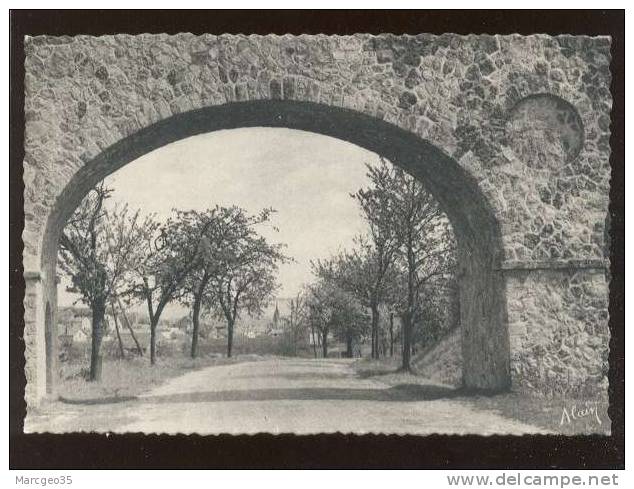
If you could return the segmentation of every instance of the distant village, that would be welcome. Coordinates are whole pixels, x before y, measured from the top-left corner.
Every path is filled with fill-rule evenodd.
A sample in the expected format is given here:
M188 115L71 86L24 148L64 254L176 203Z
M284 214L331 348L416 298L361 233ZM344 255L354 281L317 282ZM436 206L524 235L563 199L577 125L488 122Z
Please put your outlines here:
M150 342L150 330L147 314L140 311L120 309L113 311L109 308L106 314L103 341L107 349L114 348L119 344L117 334L121 338L121 342L128 351L133 353L138 349L137 344L145 352ZM277 297L263 312L259 317L249 316L239 318L236 325L236 339L238 344L243 340L269 338L279 338L284 334L290 311L291 299ZM58 310L58 338L62 353L71 348L75 349L90 348L92 320L90 308L83 306L66 306ZM159 323L157 341L159 348L179 345L190 342L192 328L192 318L188 313L176 318L162 318ZM226 321L203 315L200 322L200 333L203 341L221 340L217 343L224 345L227 335ZM315 342L309 333L302 339L305 345L311 345Z

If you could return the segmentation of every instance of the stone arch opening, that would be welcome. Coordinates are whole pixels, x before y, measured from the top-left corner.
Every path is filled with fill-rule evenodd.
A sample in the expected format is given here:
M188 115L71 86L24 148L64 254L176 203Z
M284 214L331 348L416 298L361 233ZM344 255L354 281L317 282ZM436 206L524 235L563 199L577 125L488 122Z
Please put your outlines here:
M438 201L452 223L458 246L460 303L462 335L463 383L468 388L487 390L502 390L510 387L510 352L504 281L498 270L504 257L499 225L492 208L475 181L457 162L431 143L388 122L347 109L306 102L274 100L241 102L209 107L178 114L158 122L123 139L108 148L76 172L56 201L47 222L42 251L43 287L54 291L59 237L67 220L91 188L108 175L145 154L173 142L196 135L221 130L249 127L267 127L296 129L333 137L356 145L383 156L423 182ZM55 357L54 351L47 351L47 362Z

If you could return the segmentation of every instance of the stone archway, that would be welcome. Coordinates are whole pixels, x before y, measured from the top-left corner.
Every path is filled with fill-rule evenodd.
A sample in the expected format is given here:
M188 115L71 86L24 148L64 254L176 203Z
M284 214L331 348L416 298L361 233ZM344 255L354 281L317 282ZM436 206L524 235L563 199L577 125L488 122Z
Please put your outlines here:
M423 182L439 202L452 223L457 240L460 263L459 275L463 340L464 384L471 389L500 390L510 386L509 343L504 294L504 283L498 271L504 256L499 226L492 209L472 178L454 160L430 143L384 121L345 109L312 103L288 101L255 101L234 103L192 111L171 117L129 136L106 150L76 173L58 198L47 223L41 265L47 277L54 277L59 236L67 220L89 190L105 177L144 154L181 139L218 130L248 127L279 127L302 130L329 136L355 144L385 157Z
M57 232L92 183L154 147L204 131L261 125L301 129L337 137L384 155L426 183L449 215L461 243L463 316L470 318L464 336L466 384L492 388L507 385L542 392L579 390L608 382L600 369L610 341L607 325L607 287L603 246L610 176L610 39L605 37L548 36L370 35L336 36L152 35L129 35L26 38L25 45L25 223L24 236L26 397L30 404L45 395L45 305L48 300L55 318L56 296L55 264Z

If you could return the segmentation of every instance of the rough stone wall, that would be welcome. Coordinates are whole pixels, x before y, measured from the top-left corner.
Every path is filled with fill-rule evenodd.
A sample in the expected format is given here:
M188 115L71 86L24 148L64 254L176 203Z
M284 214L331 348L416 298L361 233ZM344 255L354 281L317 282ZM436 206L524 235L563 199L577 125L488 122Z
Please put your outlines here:
M601 259L609 183L610 42L608 38L531 36L384 35L326 36L222 36L181 34L175 35L40 37L26 39L26 97L24 266L26 271L40 271L44 230L51 207L73 175L106 148L144 127L171 116L194 109L237 101L279 99L307 101L351 109L389 122L428 140L448 154L472 175L489 201L500 226L506 261L523 268L523 262ZM567 144L578 136L544 126L531 131L518 131L514 109L526 96L550 93L571 105L582 123L581 150L571 159ZM556 281L563 298L569 286L560 272L526 272L530 279L518 279L514 272L500 271L507 276L509 320L514 325L528 290L548 297L552 289L534 285ZM559 330L560 321L555 314L541 316L541 302L530 320L545 325L529 329L513 347L536 344L542 329ZM512 352L513 372L525 372L530 359L520 351ZM604 283L591 293L598 300L608 300ZM575 317L565 300L560 306L563 316ZM576 318L577 324L586 324L589 318Z
M603 271L564 269L557 272L550 270L515 271L507 277L507 286L512 368L514 377L522 380L520 388L529 391L578 398L587 398L606 394L608 384L609 333L605 275Z
M46 354L45 347L44 310L45 304L42 298L42 286L38 274L26 272L25 277L24 319L25 327L24 333L26 366L25 373L27 387L26 396L27 402L46 396Z

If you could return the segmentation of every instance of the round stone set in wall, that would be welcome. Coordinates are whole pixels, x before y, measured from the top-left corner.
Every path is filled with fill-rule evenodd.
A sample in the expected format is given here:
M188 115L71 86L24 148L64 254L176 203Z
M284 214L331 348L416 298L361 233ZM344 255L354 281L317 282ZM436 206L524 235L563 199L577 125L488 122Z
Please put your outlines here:
M510 146L521 161L531 167L538 169L557 169L578 156L583 146L584 138L584 130L582 121L577 111L571 104L556 96L549 94L536 94L523 98L511 109L507 124L507 135Z

